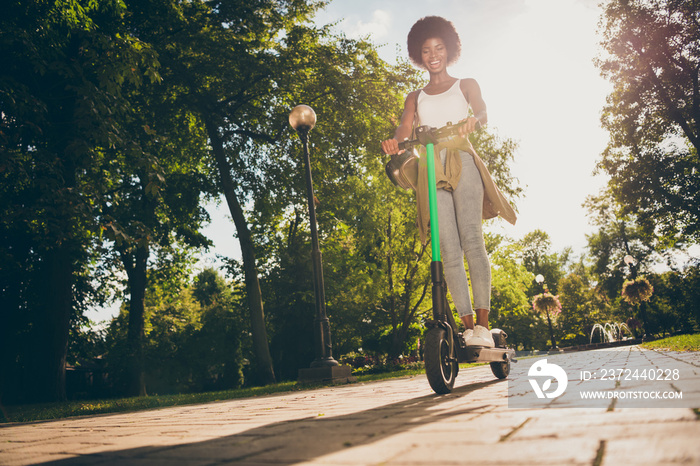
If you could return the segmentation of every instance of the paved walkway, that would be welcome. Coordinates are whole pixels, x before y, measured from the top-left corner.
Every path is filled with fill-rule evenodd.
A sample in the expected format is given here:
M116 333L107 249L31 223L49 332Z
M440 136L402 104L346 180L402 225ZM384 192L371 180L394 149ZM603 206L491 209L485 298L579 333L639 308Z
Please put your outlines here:
M614 349L630 361L653 360L658 367L683 367L685 381L675 381L674 387L683 391L685 408L621 408L614 405L603 408L577 407L557 408L555 403L543 408L508 408L508 382L495 379L487 365L462 371L451 395L434 396L424 376L324 388L308 391L123 414L93 416L56 421L21 424L0 424L0 465L58 464L140 465L299 464L330 465L508 464L559 465L700 464L700 414L691 408L700 408L700 353L659 353L632 346ZM591 361L601 360L600 368L612 350L586 352Z

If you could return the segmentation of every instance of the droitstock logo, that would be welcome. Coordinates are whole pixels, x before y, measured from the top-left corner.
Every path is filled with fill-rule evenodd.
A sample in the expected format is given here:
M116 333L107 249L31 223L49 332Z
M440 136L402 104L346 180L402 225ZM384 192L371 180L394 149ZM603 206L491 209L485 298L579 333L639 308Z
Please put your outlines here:
M536 396L541 399L548 398L555 398L563 394L567 387L568 383L568 378L564 369L558 365L553 363L548 363L546 359L542 359L533 364L528 371L529 382L535 392ZM553 380L556 380L556 389L550 392L547 391L552 387ZM540 387L538 380L546 377Z
M700 393L697 389L700 379L693 356L669 356L663 353L642 350L632 345L588 351L577 351L542 354L527 352L516 353L508 378L508 408L572 408L576 407L616 409L623 408L675 408L700 406Z

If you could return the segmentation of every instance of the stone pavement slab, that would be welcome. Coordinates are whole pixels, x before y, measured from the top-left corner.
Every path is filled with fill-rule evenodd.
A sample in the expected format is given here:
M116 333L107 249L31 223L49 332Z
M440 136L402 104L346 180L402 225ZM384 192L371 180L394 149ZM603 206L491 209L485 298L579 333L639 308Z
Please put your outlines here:
M600 408L572 407L558 408L556 402L545 407L513 408L508 406L508 382L495 379L487 365L460 371L454 392L440 396L433 394L424 376L332 387L253 398L159 409L134 413L92 416L45 422L0 425L0 465L56 464L61 465L218 465L223 464L392 465L453 464L536 465L700 464L700 413L690 408L621 408L616 405ZM700 359L697 353L663 353L634 347L616 347L614 357L650 361L663 368L670 357L695 375L683 381L692 408L700 408ZM610 349L573 354L591 363L608 364Z

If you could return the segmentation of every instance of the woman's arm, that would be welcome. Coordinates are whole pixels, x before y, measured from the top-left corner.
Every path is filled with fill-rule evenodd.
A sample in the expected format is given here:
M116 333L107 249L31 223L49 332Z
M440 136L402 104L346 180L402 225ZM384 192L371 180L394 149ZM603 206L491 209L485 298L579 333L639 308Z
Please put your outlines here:
M417 93L421 91L412 91L406 98L402 115L398 126L392 139L388 139L382 142L382 149L387 155L391 155L399 153L398 145L400 141L410 138L412 132L416 111Z
M476 80L471 78L466 79L462 79L460 83L460 87L468 102L473 110L474 116L462 121L466 122L460 129L460 135L465 136L474 131L478 123L483 126L488 122L486 105L482 97L480 88Z

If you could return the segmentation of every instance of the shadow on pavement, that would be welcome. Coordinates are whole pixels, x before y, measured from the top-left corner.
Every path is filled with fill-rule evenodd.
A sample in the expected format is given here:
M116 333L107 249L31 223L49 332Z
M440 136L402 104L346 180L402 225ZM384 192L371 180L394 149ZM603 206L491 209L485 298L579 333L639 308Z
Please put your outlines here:
M307 461L351 447L366 445L414 428L483 409L489 405L471 406L464 400L464 409L455 409L453 403L475 391L503 381L494 380L456 387L451 394L439 396L432 394L345 415L332 417L309 417L270 424L248 430L237 434L205 441L179 445L143 447L91 454L42 464L60 465L93 464L117 464L121 465L148 464L215 464L237 462L248 464L260 463L291 464Z

